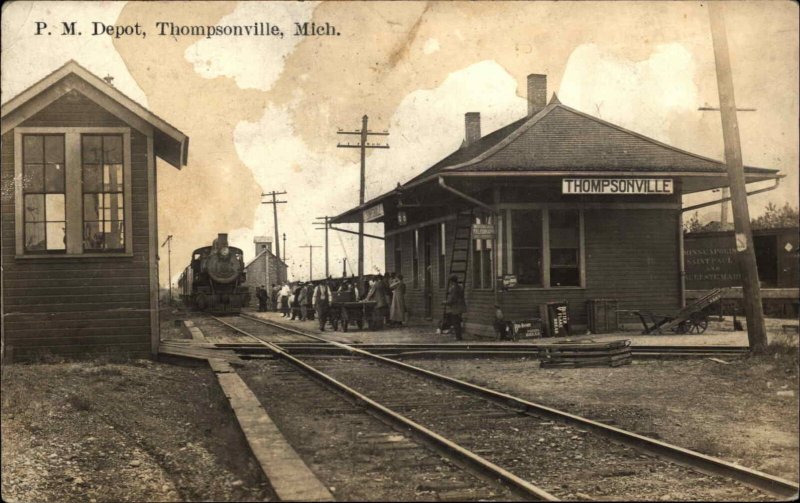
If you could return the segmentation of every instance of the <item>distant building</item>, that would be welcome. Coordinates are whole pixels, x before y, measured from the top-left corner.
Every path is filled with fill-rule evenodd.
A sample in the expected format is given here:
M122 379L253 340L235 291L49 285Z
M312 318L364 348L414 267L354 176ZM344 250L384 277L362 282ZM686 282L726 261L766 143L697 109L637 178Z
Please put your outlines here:
M287 280L287 266L282 260L275 256L272 250L272 242L270 238L261 236L254 237L255 251L255 257L245 266L246 278L245 284L250 288L253 295L257 286L265 285L269 288L273 284L279 284Z

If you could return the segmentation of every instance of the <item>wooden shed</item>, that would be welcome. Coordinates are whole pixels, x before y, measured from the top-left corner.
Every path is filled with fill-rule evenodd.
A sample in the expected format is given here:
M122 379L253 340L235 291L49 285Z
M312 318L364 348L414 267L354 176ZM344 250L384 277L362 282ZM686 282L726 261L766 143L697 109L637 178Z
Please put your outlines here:
M156 156L178 169L186 164L188 152L187 136L72 60L2 105L2 322L4 355L16 358L28 358L47 353L80 355L92 352L122 352L133 355L156 355L159 341L156 176Z
M468 310L464 318L467 329L477 333L491 333L495 304L502 307L507 320L540 319L547 303L566 303L571 332L585 332L587 324L587 301L613 298L620 310L645 309L670 312L684 301L681 221L682 195L728 185L725 164L668 145L561 104L555 95L546 103L546 75L528 76L528 115L483 137L479 112L465 114L465 138L459 149L398 188L334 217L332 223L383 222L385 233L385 271L402 273L407 284L407 303L415 317L439 320L448 277L455 272L464 283ZM777 170L747 167L747 182L776 179Z

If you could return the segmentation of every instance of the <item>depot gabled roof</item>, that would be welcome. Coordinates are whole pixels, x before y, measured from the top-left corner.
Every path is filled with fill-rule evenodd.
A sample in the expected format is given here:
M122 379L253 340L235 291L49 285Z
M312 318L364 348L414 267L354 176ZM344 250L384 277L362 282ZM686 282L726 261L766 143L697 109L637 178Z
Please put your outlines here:
M114 108L133 118L138 123L144 122L153 128L155 154L179 169L187 163L189 138L183 133L74 61L70 60L65 64L2 105L0 112L2 119L2 130L3 134L17 126L29 117L72 90L77 90L105 108Z
M482 176L487 177L555 176L666 176L691 178L694 182L684 187L684 192L699 191L726 185L727 170L723 162L686 151L658 141L561 104L555 93L547 106L538 113L518 120L460 148L404 184L332 219L333 223L350 222L362 210L372 206L391 196L442 177ZM778 174L778 170L747 166L745 170L747 182L774 179Z

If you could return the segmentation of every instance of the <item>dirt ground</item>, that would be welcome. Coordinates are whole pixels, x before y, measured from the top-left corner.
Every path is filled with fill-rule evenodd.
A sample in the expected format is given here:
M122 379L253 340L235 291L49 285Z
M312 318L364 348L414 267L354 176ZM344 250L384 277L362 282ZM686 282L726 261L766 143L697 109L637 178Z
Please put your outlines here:
M205 366L183 366L146 360L110 361L103 358L85 362L18 364L2 366L2 500L7 501L43 502L52 501L102 502L107 501L263 501L275 498L247 445L212 372Z
M617 426L788 479L798 481L798 353L790 351L769 356L719 360L726 363L705 359L635 361L630 365L615 368L539 369L536 360L405 360L410 363L593 419Z

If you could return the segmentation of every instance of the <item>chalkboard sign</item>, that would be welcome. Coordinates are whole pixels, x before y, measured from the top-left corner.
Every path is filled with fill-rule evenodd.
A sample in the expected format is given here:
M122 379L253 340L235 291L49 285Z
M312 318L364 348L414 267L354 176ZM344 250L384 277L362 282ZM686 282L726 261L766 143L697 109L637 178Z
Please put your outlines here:
M535 338L542 337L542 319L531 319L529 320L511 321L511 327L514 339L527 338Z
M569 325L568 306L567 302L551 302L546 305L548 328L548 335L552 337L566 336L569 335Z

